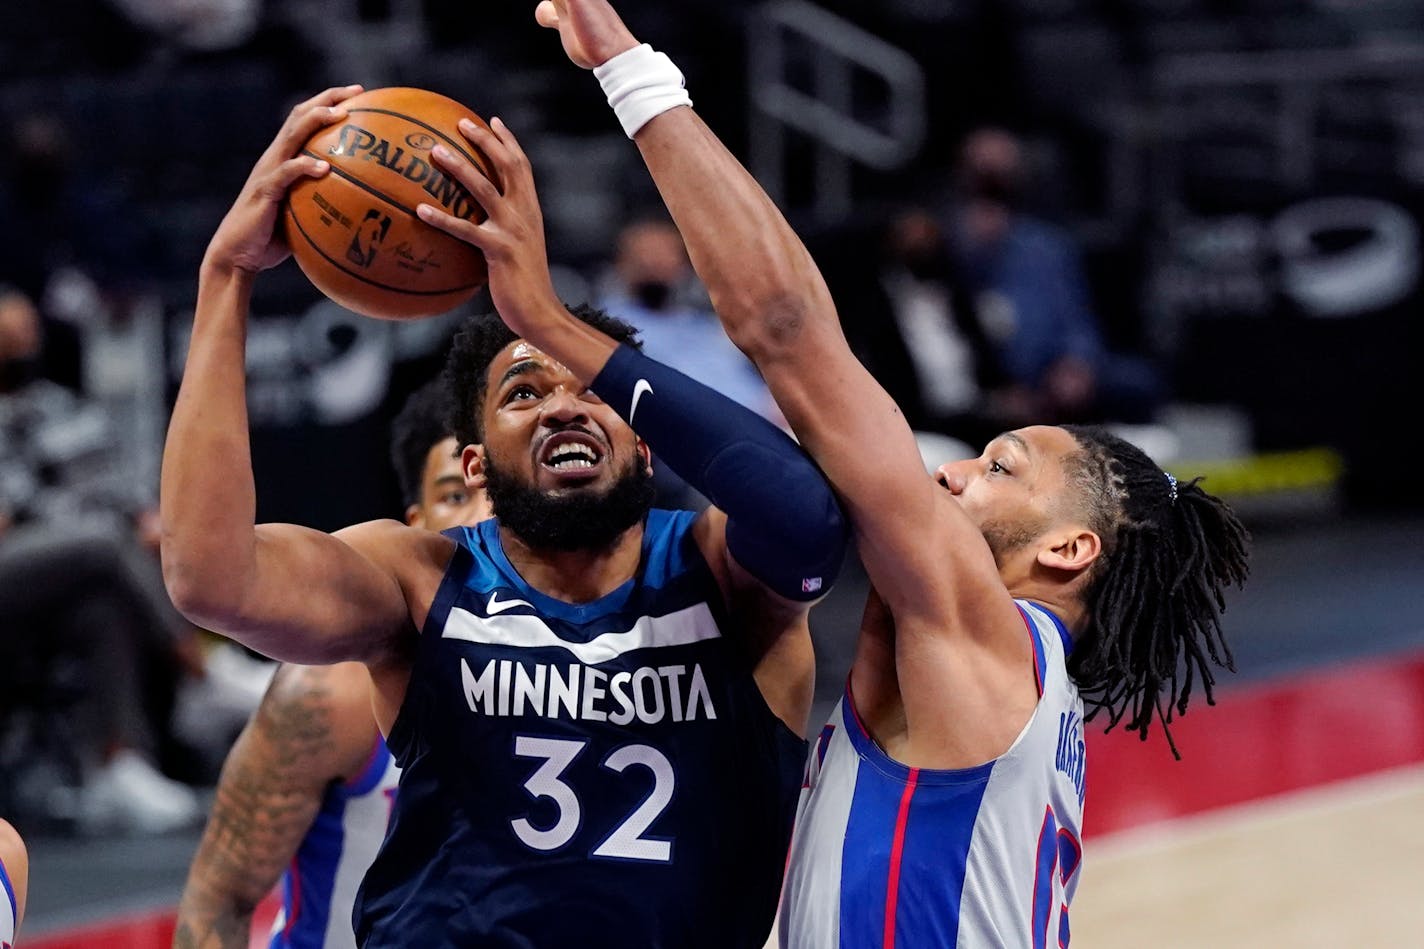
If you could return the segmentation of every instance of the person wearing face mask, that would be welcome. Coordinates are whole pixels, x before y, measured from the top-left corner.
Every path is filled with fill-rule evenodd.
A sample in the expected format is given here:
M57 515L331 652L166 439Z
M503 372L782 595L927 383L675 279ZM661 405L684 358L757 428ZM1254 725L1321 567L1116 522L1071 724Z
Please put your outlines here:
M754 367L725 335L691 266L682 237L666 215L635 217L625 224L618 235L615 256L597 286L597 306L637 328L646 353L784 428L784 420ZM655 456L653 464L657 503L663 507L701 509L706 501Z
M755 368L726 337L691 266L683 241L675 226L665 217L644 216L632 219L618 234L615 257L599 284L596 305L637 328L646 353L770 420L780 423L780 415Z
M951 250L980 310L984 326L1007 376L1007 385L994 395L998 413L1009 426L1029 421L1150 423L1169 394L1159 373L1143 356L1111 350L1096 316L1081 251L1071 234L1028 211L1029 171L1024 145L1015 134L1001 128L983 127L966 136L955 172L955 200L943 217Z

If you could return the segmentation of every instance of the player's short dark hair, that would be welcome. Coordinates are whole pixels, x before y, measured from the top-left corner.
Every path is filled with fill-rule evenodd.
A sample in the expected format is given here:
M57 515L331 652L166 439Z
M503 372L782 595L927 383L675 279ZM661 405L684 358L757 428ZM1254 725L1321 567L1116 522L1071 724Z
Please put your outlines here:
M479 443L483 439L481 407L487 391L489 365L499 352L518 338L493 312L470 317L455 337L447 359L444 375L451 398L450 430L462 446ZM575 317L615 340L641 350L636 329L630 324L592 306L581 304L567 308Z
M1219 624L1227 586L1241 586L1247 577L1249 534L1229 506L1197 485L1200 478L1179 484L1137 447L1097 426L1065 426L1080 446L1065 462L1070 485L1077 488L1090 527L1102 539L1102 552L1090 571L1084 597L1089 621L1067 664L1089 710L1088 717L1106 711L1109 729L1123 719L1145 739L1154 716L1161 722L1171 745L1169 726L1174 714L1184 714L1195 681L1199 677L1209 705L1213 702L1213 665L1234 670L1234 659Z
M449 420L451 414L449 390L443 378L437 378L426 383L410 395L392 423L391 459L397 475L403 504L408 507L420 503L425 462L431 448L450 435Z

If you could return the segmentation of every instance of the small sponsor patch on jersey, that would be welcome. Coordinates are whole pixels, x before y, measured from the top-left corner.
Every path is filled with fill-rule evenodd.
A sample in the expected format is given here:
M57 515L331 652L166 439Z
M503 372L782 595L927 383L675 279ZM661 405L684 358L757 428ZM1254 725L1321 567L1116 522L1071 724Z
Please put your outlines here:
M813 593L818 592L822 589L823 583L823 578L819 577L811 577L802 580L801 588L803 593Z

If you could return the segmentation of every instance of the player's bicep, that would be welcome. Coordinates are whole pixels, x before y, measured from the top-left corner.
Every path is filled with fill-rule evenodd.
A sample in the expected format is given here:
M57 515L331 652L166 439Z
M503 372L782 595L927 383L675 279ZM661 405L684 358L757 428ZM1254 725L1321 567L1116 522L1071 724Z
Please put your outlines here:
M232 614L219 617L213 626L267 655L289 662L318 664L348 659L368 661L379 656L410 623L406 598L391 563L405 545L405 534L412 530L394 522L372 522L330 534L291 524L265 524L256 526L254 579Z

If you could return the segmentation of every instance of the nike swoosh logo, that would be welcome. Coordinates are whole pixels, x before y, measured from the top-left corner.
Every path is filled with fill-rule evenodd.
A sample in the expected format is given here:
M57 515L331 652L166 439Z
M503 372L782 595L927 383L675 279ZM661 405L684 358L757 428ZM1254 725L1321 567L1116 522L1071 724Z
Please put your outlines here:
M486 614L490 616L497 615L510 609L519 606L523 606L533 608L531 604L526 601L517 599L504 601L502 602L497 601L498 593L494 592L490 596L486 606Z
M635 384L627 423L631 426L641 397L645 393L651 394L653 390L650 384L646 379L640 378Z

